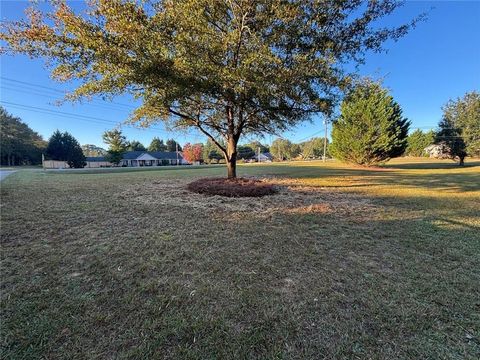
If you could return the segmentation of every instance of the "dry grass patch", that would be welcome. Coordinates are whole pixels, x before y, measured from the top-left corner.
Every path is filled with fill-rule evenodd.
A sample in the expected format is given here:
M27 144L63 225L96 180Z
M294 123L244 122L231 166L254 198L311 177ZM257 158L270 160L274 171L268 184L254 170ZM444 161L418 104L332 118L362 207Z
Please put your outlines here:
M267 189L276 189L272 195L257 197L253 196L245 197L230 197L217 194L213 195L194 192L189 190L192 184L205 183L205 179L200 179L190 183L187 179L179 179L174 182L166 179L147 181L140 186L136 185L127 186L123 192L117 195L119 198L149 206L155 206L162 205L172 207L188 208L192 210L199 210L213 215L218 214L223 215L228 214L233 219L251 214L257 217L269 217L275 214L328 214L345 217L353 220L357 218L364 220L372 217L379 210L380 206L374 203L368 198L354 194L313 186L305 185L296 179L292 179L276 177L252 177L241 182L260 184ZM211 178L211 183L215 180L226 180L218 178Z

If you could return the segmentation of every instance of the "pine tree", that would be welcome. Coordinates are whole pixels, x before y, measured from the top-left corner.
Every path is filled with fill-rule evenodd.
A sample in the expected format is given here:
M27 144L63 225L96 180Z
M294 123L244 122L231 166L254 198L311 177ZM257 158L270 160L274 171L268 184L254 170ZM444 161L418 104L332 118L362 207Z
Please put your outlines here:
M435 132L431 131L424 133L421 129L417 129L408 136L407 140L407 144L406 155L418 157L422 156L426 156L424 149L435 142Z
M72 168L83 168L85 165L85 157L83 153L82 149L79 143L72 135L67 132L62 133L57 129L50 138L47 146L46 153L49 158L53 160L66 161L68 165Z
M407 136L410 123L403 115L399 104L395 102L386 89L383 89L377 82L365 81L355 87L353 91L349 93L341 105L341 114L338 120L334 122L332 133L332 144L330 149L334 157L343 161L366 166L376 165L403 154L407 145Z
M118 165L123 158L123 154L126 150L127 146L127 142L125 137L120 130L114 129L116 130L107 131L102 135L104 143L109 144L108 154L106 155L106 159L113 164Z
M480 93L474 91L465 94L463 97L455 100L451 100L443 106L443 118L447 120L453 127L457 128L457 132L461 132L462 139L465 143L465 149L468 155L474 157L480 157Z
M164 144L163 140L158 138L159 137L154 137L151 142L148 148L148 151L157 152L164 152L167 150L167 146Z
M442 145L446 147L448 156L454 160L458 159L460 167L464 165L464 160L467 155L465 142L462 136L462 132L461 128L455 126L454 121L445 117L439 122L439 131L436 133L435 144Z
M166 143L166 151L169 152L182 151L182 147L173 139L168 139Z

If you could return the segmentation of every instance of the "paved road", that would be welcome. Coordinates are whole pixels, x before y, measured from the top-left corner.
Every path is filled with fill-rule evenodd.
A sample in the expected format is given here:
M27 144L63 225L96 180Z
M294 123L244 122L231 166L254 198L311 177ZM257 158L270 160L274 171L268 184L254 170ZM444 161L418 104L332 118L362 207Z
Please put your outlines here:
M15 172L15 170L0 170L0 181L1 181L9 175Z

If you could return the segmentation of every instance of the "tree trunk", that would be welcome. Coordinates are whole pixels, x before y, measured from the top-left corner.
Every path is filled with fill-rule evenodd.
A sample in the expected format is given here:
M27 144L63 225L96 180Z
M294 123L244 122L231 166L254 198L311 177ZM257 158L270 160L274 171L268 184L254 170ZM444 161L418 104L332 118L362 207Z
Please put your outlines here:
M229 138L227 144L227 152L225 157L227 166L227 176L230 180L236 178L236 171L237 149L237 142L234 138Z
M228 179L232 179L236 178L236 160L227 160L226 165L227 163L227 175Z
M459 166L464 166L464 161L465 157L461 156L459 158Z

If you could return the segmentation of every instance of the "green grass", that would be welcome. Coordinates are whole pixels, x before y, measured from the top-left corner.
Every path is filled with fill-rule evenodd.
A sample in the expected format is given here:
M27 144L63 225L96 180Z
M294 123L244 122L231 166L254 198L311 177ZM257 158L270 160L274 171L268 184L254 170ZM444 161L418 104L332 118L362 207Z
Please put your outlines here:
M450 162L406 159L391 162L382 169L370 170L320 162L239 166L239 174L263 177L283 187L279 194L259 199L230 199L189 193L184 186L195 178L225 174L224 167L213 167L110 171L50 172L21 169L1 182L1 359L253 359L317 359L322 358L367 359L478 359L480 350L480 162L471 161L462 169Z

